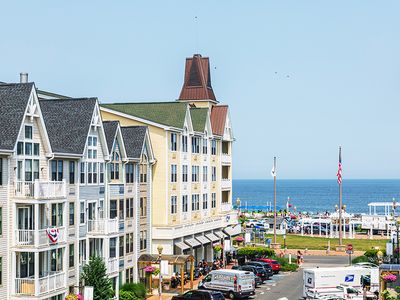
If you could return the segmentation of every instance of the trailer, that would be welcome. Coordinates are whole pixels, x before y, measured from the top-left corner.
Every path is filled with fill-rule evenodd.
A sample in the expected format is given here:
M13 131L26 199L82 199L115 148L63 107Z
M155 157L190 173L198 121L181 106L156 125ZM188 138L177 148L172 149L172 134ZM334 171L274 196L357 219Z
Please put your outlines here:
M315 268L303 269L303 297L306 299L314 299L321 295L335 294L339 296L340 294L339 290L343 291L343 287L349 286L360 291L361 292L365 286L364 282L367 277L369 280L369 287L367 287L371 293L379 290L379 272L378 268L373 268L357 266L350 266L346 267ZM346 295L346 289L344 289L344 295Z

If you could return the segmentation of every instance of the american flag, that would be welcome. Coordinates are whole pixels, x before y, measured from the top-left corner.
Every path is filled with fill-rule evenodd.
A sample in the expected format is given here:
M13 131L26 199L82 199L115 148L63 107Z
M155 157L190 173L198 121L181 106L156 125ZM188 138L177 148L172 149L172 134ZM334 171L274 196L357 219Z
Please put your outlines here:
M337 181L339 185L342 183L342 169L341 152L341 147L339 147L339 161L338 166L337 177Z

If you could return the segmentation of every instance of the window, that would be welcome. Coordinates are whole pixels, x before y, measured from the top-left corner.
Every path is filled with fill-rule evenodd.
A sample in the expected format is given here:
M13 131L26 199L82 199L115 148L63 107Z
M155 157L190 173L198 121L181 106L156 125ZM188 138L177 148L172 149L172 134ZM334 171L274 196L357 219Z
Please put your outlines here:
M99 183L104 183L104 163L99 163L99 174L100 172L99 178L100 176L99 180Z
M69 182L70 184L74 184L75 182L75 163L74 161L70 161L69 164Z
M216 167L212 167L212 181L216 181L217 176L216 173Z
M63 226L63 203L54 203L52 204L51 205L51 226L57 227L59 226Z
M64 270L63 269L63 249L61 248L58 249L50 250L50 268L52 272L56 272Z
M119 180L119 174L120 160L120 156L117 152L113 152L112 161L110 164L110 176L111 180Z
M129 164L126 164L125 168L126 172L126 183L134 183L134 165L131 163L127 163Z
M117 217L117 200L110 200L110 219L118 218Z
M199 166L192 166L192 182L198 182L199 180Z
M4 159L0 158L0 185L3 185L3 160Z
M120 220L124 219L124 199L120 199L119 202L119 218Z
M74 266L74 244L70 244L69 247L69 268L75 267Z
M80 183L83 184L85 183L85 164L83 161L80 165Z
M203 210L207 210L208 208L208 194L203 194L203 204L202 206Z
M2 265L3 267L2 262L2 257L0 257L0 287L3 283L2 276L3 274L3 272Z
M118 238L110 238L109 255L110 258L115 258L116 256L116 239Z
M170 137L171 137L170 143L171 142L170 146L171 151L177 151L177 134L175 133L171 133Z
M30 156L32 155L32 143L29 143L25 142L25 155Z
M24 155L24 143L22 142L18 142L17 147L17 155Z
M132 267L126 269L125 280L128 283L133 283L134 275L134 268Z
M25 181L32 181L32 160L28 159L26 160L25 161Z
M212 140L211 143L211 153L212 155L216 155L217 153L217 145L216 140Z
M33 135L33 127L29 125L25 125L25 139L32 139Z
M131 218L135 217L133 215L134 210L133 203L133 198L127 198L126 201L126 208L125 206L126 214L126 218Z
M2 211L2 207L0 207L0 235L2 235L2 231L3 219Z
M188 197L187 195L183 195L182 198L182 212L188 212Z
M207 166L203 166L203 182L207 182L208 180L208 170Z
M208 150L208 141L207 139L203 139L203 154L207 154Z
M140 232L140 250L145 250L147 247L147 231L145 230Z
M200 209L199 200L199 194L193 194L192 197L192 211L196 211Z
M212 198L211 207L214 208L216 208L216 193L213 193L211 194Z
M84 202L80 202L80 224L84 224L85 222L85 204Z
M63 161L61 160L51 160L51 180L54 181L62 181L63 179Z
M71 202L69 204L69 225L72 226L74 225L74 211L75 209L74 204L75 203Z
M130 234L126 234L126 250L125 248L126 254L132 253L134 249L133 246L133 233L128 233Z
M141 217L145 217L147 214L147 198L145 197L141 197L140 200L140 215Z
M182 182L187 182L188 180L188 167L187 165L183 165L182 168Z
M97 162L89 162L87 163L88 169L88 174L87 181L88 179L88 184L97 184Z
M171 196L171 214L176 214L177 212L177 196Z
M182 152L188 152L188 137L186 136L182 136Z
M124 255L124 236L120 236L119 239L119 257L123 257Z
M200 138L198 137L192 137L192 153L200 153Z
M39 143L34 143L33 146L34 144L33 155L35 156L39 156L40 152L40 150Z
M171 182L177 182L177 165L171 165Z
M146 183L147 181L147 165L143 164L141 164L140 167L140 183Z

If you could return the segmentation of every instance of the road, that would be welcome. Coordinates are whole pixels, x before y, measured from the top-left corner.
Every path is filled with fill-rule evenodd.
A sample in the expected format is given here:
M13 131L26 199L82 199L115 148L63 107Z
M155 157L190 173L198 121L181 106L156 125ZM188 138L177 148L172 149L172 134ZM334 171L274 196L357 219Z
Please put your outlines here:
M253 299L260 299L277 300L281 298L291 300L295 300L302 299L303 286L302 269L297 272L284 274L274 275L272 280L267 281L267 283L256 289L256 295ZM348 264L348 257L344 256L304 256L305 261L302 268L323 267L344 266Z

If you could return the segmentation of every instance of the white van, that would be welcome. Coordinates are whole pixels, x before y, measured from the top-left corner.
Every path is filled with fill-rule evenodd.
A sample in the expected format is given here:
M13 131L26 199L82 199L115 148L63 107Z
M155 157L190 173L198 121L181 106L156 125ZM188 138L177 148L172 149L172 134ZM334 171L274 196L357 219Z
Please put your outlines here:
M231 299L244 298L255 294L255 285L254 274L250 272L246 271L225 269L211 271L199 284L198 288L203 289L221 291L224 295Z

